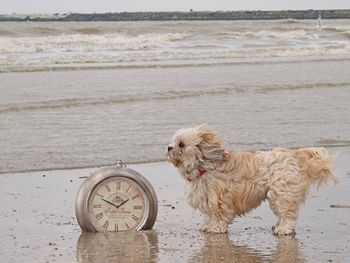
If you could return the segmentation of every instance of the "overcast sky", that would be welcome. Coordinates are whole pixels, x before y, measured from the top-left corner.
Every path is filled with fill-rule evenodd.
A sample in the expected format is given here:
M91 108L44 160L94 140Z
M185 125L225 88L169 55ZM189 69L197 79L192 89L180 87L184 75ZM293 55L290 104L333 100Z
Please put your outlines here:
M191 9L200 11L205 10L271 10L294 9L350 9L350 0L0 0L0 14L11 13L53 13L77 12L86 13L136 11L187 11Z

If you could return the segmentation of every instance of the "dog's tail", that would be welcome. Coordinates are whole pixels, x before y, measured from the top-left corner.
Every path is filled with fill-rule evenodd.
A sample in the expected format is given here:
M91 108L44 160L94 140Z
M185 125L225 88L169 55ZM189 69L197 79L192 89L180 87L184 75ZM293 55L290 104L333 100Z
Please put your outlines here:
M336 184L338 180L337 178L333 173L331 169L331 163L335 156L331 156L325 148L321 147L315 147L313 148L307 148L296 150L296 157L299 163L302 174L306 176L308 180L312 183L317 183L318 187L322 186L326 184L328 180L332 180Z

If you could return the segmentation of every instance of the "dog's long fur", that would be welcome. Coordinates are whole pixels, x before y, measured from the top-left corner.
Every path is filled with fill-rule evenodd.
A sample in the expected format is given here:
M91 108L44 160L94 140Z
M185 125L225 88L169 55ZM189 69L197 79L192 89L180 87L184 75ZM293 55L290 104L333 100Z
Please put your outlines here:
M243 215L260 205L262 201L267 200L273 212L278 218L277 224L273 228L273 232L279 235L294 234L300 205L305 201L311 184L316 182L319 186L326 183L329 178L336 183L337 179L333 174L330 168L330 156L324 148L305 148L293 150L279 148L271 151L249 152L230 152L225 149L223 142L209 126L205 124L193 128L181 129L176 132L168 149L167 156L187 182L187 197L190 205L204 213L205 218L202 230L206 232L219 233L227 233L227 227L232 221L235 216Z

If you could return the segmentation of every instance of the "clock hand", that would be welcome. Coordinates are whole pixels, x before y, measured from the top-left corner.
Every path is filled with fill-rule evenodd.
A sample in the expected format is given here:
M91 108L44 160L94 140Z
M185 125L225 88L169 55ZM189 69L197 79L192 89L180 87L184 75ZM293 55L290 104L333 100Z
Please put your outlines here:
M124 201L117 206L119 208L120 207L128 201L130 200L128 199Z
M116 208L120 208L119 207L116 203L115 205L114 203L103 198L102 199L102 200L116 207Z

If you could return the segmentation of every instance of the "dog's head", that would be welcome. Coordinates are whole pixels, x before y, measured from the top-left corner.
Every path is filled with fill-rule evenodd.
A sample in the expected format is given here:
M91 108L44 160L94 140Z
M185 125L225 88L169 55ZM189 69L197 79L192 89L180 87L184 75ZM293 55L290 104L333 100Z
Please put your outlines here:
M173 163L173 165L181 170L182 175L191 180L201 166L209 166L215 162L224 160L225 155L225 151L222 140L218 138L215 132L207 124L203 124L193 128L180 129L175 133L167 150L167 156L169 161Z

